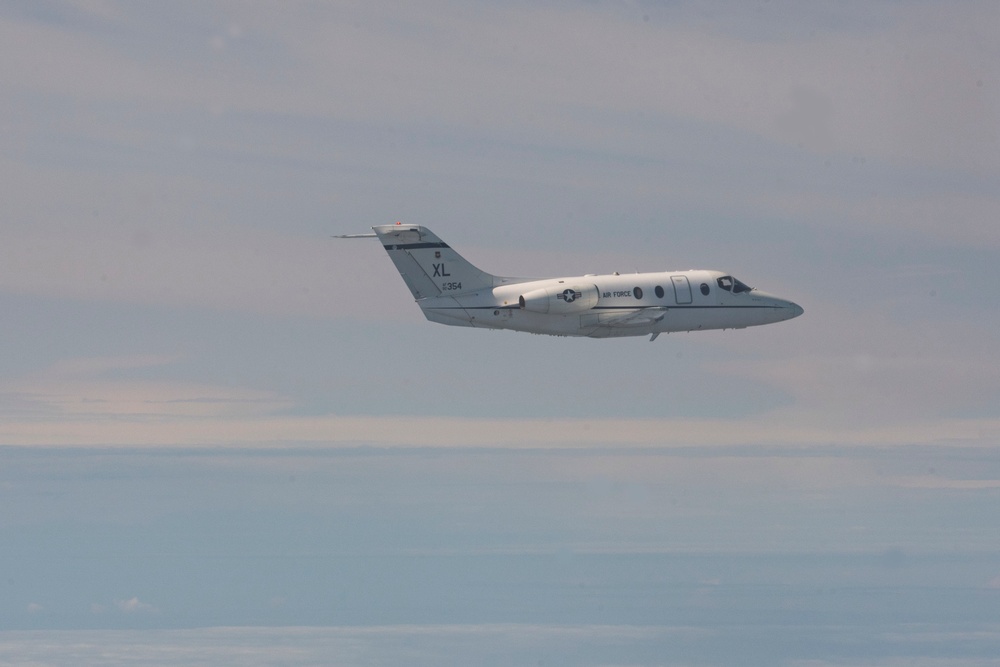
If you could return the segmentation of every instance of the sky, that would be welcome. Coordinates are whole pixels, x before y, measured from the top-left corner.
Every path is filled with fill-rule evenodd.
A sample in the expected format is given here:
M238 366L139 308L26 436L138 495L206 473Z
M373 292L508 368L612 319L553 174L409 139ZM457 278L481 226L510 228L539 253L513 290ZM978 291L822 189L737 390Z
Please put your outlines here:
M0 2L0 437L0 619L0 664L77 664L99 653L108 664L247 664L249 644L259 664L531 664L996 665L1000 649L1000 333L1000 9L992 2L336 2L42 2ZM714 268L804 306L797 320L745 330L594 340L446 327L425 321L378 242L330 238L397 221L425 225L483 270L502 275L546 276Z

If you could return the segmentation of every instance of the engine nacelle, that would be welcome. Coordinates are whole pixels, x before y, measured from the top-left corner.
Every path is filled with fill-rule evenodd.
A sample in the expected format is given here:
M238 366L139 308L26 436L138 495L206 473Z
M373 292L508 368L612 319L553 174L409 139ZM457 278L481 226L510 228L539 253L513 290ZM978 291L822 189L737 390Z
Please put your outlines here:
M558 314L569 314L590 310L598 304L599 292L596 285L571 285L559 284L530 291L519 296L519 307L530 312Z

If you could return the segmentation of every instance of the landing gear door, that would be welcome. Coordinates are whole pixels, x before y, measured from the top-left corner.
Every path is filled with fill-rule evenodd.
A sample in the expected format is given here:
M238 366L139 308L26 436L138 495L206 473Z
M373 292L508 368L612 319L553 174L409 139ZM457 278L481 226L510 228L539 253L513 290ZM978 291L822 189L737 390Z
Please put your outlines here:
M676 303L680 305L692 303L692 293L689 281L687 276L672 276L671 279L674 290Z

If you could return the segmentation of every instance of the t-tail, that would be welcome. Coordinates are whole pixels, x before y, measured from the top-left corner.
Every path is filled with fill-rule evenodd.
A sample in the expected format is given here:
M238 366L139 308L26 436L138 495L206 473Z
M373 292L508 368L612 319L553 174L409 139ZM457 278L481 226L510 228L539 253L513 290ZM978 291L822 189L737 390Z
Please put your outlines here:
M376 234L350 235L341 238L377 236L416 300L420 300L444 295L449 296L491 289L510 280L481 271L469 262L427 228L417 225L396 224L371 227Z

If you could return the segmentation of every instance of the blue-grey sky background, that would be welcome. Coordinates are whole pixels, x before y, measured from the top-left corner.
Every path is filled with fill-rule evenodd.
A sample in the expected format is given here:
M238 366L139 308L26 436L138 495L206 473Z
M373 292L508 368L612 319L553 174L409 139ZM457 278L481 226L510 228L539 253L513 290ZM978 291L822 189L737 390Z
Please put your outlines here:
M1000 289L1000 7L990 2L127 3L94 1L0 3L0 342L0 566L0 663L78 664L85 646L147 648L150 663L237 660L237 648L256 627L260 663L461 664L470 656L483 663L610 664L993 664L1000 651ZM535 276L699 268L720 269L805 307L803 318L756 329L599 341L445 327L426 322L378 242L329 238L398 220L427 226L487 272Z

